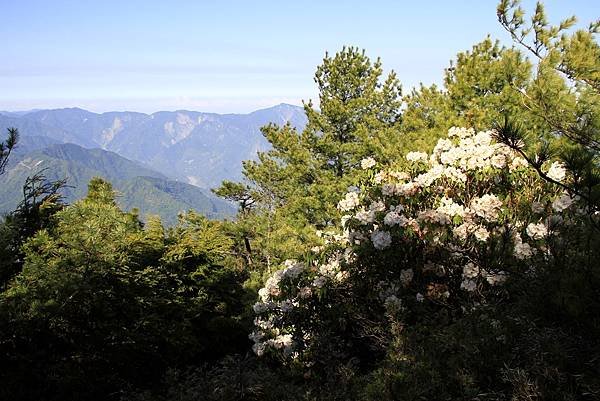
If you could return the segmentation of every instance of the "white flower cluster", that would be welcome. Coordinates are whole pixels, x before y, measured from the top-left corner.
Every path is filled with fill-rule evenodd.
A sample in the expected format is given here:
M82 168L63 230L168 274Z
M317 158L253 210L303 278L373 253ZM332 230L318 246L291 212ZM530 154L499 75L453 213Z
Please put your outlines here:
M566 176L566 169L565 169L563 164L559 162L553 162L549 168L549 169L546 174L548 177L558 182L561 182L565 180Z
M376 165L376 161L372 157L368 157L366 158L361 160L361 168L364 170L370 169Z
M406 172L392 171L377 173L375 183L380 188L382 199L363 197L368 206L362 206L357 194L349 193L339 206L345 211L356 211L345 217L345 221L355 222L347 235L356 245L369 239L377 250L388 249L394 241L394 230L398 228L422 235L432 232L439 232L439 227L446 227L454 238L463 243L472 239L475 243L486 244L493 236L493 227L497 226L504 209L510 214L510 207L504 204L502 197L492 192L500 174L509 174L516 171L532 171L524 160L507 146L493 142L492 131L476 132L472 129L452 127L448 133L448 137L439 140L431 155L421 152L408 152L406 159L428 167L425 171L416 171L413 176ZM551 204L555 211L561 211L569 207L575 199L564 193ZM530 245L520 241L514 243L514 256L521 259L531 256ZM542 234L541 227L533 226L526 231L531 239L543 238L548 233ZM564 170L560 164L554 163L550 169L556 174ZM479 189L475 187L465 190L467 186L474 186L477 180L487 182ZM450 197L449 193L461 194L458 198ZM439 234L432 240L439 241Z
M345 217L345 221L355 222L347 233L356 245L369 240L375 249L384 250L391 247L397 234L401 235L408 230L420 237L431 234L430 244L439 243L444 232L449 233L459 247L485 246L495 235L501 223L499 217L511 214L510 206L505 205L503 197L491 192L498 181L498 174L511 174L517 171L532 172L525 160L519 157L510 148L492 141L492 131L476 133L473 129L451 128L447 138L440 139L430 156L422 152L411 152L406 155L406 160L428 166L425 171L417 170L413 177L404 171L377 172L375 182L380 188L382 199L370 198L367 193L363 201L369 206L362 206L360 200L351 206L355 213ZM508 277L505 272L491 273L477 266L477 275L473 276L474 268L470 266L465 269L461 289L468 291L476 291L479 277L491 285L501 284ZM513 231L513 256L520 261L534 256L534 248L523 240L519 232ZM542 223L530 223L525 230L529 238L535 241L545 238L550 230ZM551 207L558 212L566 209L576 200L565 193L554 200ZM553 164L550 169L555 178L564 179L564 170L560 164ZM480 188L473 186L478 180L485 182ZM457 198L450 197L450 193L459 194ZM405 274L402 283L410 281ZM537 211L544 211L543 204Z
M428 158L428 154L424 152L409 152L406 156L406 160L413 162L427 162Z
M491 273L481 268L472 262L468 262L463 268L461 288L467 291L472 292L477 289L477 278L481 277L485 278L487 282L491 285L496 285L501 284L507 279L507 274L504 272Z
M450 139L441 139L437 144L433 151L432 157L434 161L443 165L456 167L464 172L478 169L493 168L501 169L508 165L511 169L520 167L523 161L518 161L513 166L512 162L517 159L513 151L508 147L502 144L492 143L492 131L476 132L472 129L458 128L454 127L450 129L448 134L449 138L458 138L458 146Z
M409 220L405 217L407 216L402 215L400 210L399 212L397 208L396 209L391 211L385 215L384 220L384 224L388 226L394 226L396 225L401 227L406 226L409 222Z
M498 218L499 211L503 204L498 198L498 197L492 194L484 194L483 196L473 199L471 203L471 207L476 214L481 217L488 221L493 221Z
M450 219L454 219L456 217L464 218L467 214L470 211L462 205L455 202L452 198L448 198L444 196L440 200L440 204L436 210L436 211L445 215Z
M529 237L535 240L540 240L544 238L548 235L548 229L546 225L542 223L531 223L527 226L526 231Z
M278 334L273 338L265 339L263 332L254 332L248 336L249 338L254 341L252 348L254 352L257 356L262 356L268 348L283 350L285 356L289 356L293 354L294 349L294 345L293 338L291 334Z
M349 269L365 249L372 258L374 249L382 253L382 261L402 260L397 267L385 265L391 281L379 286L379 298L388 313L399 313L411 304L435 300L442 303L459 294L469 294L474 300L490 286L500 285L508 279L508 273L486 265L485 259L478 256L501 243L502 247L512 253L512 263L543 255L544 240L563 219L559 215L547 216L545 212L563 213L579 200L557 189L548 190L523 158L503 144L494 143L491 131L479 132L469 129L453 127L449 130L447 138L440 139L431 153L411 152L406 155L410 171L382 171L370 174L360 191L350 190L338 204L338 209L346 213L342 220L343 235L332 234L326 247L317 249L327 257L327 249L338 249L324 263L308 267L293 261L286 262L284 268L271 276L259 292L260 300L255 306L257 330L251 335L258 355L271 347L293 355L298 341L304 341L317 335L287 320L294 310L309 304L323 294L342 287L355 278ZM428 261L417 261L397 255L415 244L420 248ZM553 162L547 174L558 181L566 180L564 166ZM374 158L361 160L362 169L372 169L376 164ZM304 333L301 339L288 336L291 331ZM360 266L363 280L367 266ZM520 198L519 191L525 192L529 194ZM536 187L530 187L535 182L541 183Z
M338 204L338 208L342 211L348 211L352 210L360 204L358 193L354 192L348 192L343 200L341 200Z
M389 232L377 229L372 232L370 237L374 247L379 250L387 248L391 245L392 241L391 235Z
M516 258L522 260L529 259L533 254L533 248L527 243L523 242L522 238L520 234L516 232L513 233L514 249L514 254Z
M265 286L258 291L259 299L253 307L256 317L254 323L257 329L248 336L254 342L253 350L260 357L269 348L283 351L285 356L294 356L296 346L292 334L284 333L292 328L287 326L282 333L282 327L276 327L276 323L284 316L299 307L300 303L309 299L329 282L340 283L348 279L348 272L341 269L341 262L352 258L352 251L348 249L342 254L337 253L328 259L327 263L314 266L309 269L303 264L293 260L286 260L283 264L283 269L274 272L265 282ZM293 284L299 288L294 298L284 294L283 286ZM310 280L306 276L310 272Z
M565 192L558 197L558 198L553 201L552 206L553 210L557 212L561 212L566 209L570 207L574 202L578 200L578 197L572 197L567 193Z

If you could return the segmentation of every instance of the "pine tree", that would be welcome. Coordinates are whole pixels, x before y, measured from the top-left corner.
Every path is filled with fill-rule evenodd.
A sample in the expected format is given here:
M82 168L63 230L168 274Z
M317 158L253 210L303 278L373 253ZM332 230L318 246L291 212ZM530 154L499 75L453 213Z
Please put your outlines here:
M247 330L241 317L248 302L247 291L241 286L247 275L237 269L231 255L231 240L219 221L211 221L194 213L182 215L178 226L167 231L156 218L151 219L145 230L135 214L121 211L117 206L112 184L95 177L90 183L87 197L55 213L52 224L44 227L25 241L23 248L23 267L0 295L0 399L109 399L123 391L135 387L146 387L160 379L168 367L186 366L193 362L214 360L230 352L243 352L247 344Z
M600 20L590 23L587 29L570 30L576 23L576 17L566 18L557 25L551 25L548 21L543 4L538 2L530 21L526 22L525 13L518 0L502 0L497 7L498 20L511 35L514 41L524 47L537 61L537 67L531 83L526 90L519 93L522 106L529 114L543 120L548 128L545 132L537 132L510 118L498 124L499 137L504 142L520 152L545 179L563 187L569 192L586 200L591 212L600 211L600 171L599 166L600 140L600 47L595 37L600 31ZM546 174L544 165L554 157L560 158L571 175L568 183L559 183ZM539 146L531 149L523 145L529 142L538 142Z
M429 87L422 85L414 90L404 98L405 104L402 126L402 130L410 141L404 143L413 150L431 149L441 134L445 133L452 126L470 127L479 130L487 130L493 127L494 123L508 115L513 119L533 130L541 131L547 128L547 124L540 118L533 115L522 107L521 92L526 91L532 80L532 64L516 49L501 46L499 42L488 37L482 41L474 45L470 50L458 53L444 73L444 85L440 87L433 85Z
M18 141L19 135L17 128L8 128L8 137L4 142L0 142L0 174L4 173L10 155L13 150L16 146Z
M53 222L53 216L64 207L62 196L59 191L66 186L66 180L47 181L43 171L27 178L23 188L23 198L15 210L7 215L0 225L0 289L5 290L10 282L22 269L24 261L23 244L40 230L50 227Z
M243 172L248 185L225 182L215 193L240 203L240 227L253 227L254 234L244 234L245 239L250 238L260 244L251 248L260 249L267 264L271 265L270 256L277 255L277 259L296 256L316 243L315 228L324 229L340 217L334 205L353 184L362 159L370 156L383 163L393 160L400 137L398 129L401 121L401 86L393 71L384 79L380 59L373 62L360 50L349 46L332 57L327 54L314 75L319 91L319 109L310 101L303 105L308 121L306 128L301 132L290 126L268 125L261 130L272 146L272 150L258 154L258 161L245 161L243 167Z

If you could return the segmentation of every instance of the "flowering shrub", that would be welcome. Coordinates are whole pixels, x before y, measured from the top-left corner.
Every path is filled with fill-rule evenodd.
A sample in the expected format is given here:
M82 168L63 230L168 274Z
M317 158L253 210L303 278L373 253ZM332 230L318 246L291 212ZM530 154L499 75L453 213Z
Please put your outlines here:
M337 205L345 213L338 231L321 234L325 243L303 262L289 261L269 278L259 293L261 299L254 305L256 330L251 334L256 355L273 352L288 360L297 360L308 366L325 362L327 357L365 360L386 347L391 329L429 319L440 310L455 314L467 313L506 295L506 285L512 280L530 279L540 272L533 268L552 261L561 231L586 218L586 209L561 188L544 180L508 147L494 141L492 131L476 132L471 129L450 128L447 138L440 139L431 153L409 152L401 170L374 171L375 161L370 158L360 165L369 172L356 191L349 192ZM568 180L568 173L560 163L547 166L548 175L558 182Z

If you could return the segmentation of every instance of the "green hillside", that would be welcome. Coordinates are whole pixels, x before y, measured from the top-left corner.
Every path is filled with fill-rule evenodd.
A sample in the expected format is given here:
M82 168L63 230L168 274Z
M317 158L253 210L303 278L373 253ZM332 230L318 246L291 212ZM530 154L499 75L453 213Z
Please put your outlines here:
M87 189L87 184L91 178L99 176L111 181L120 195L118 199L120 206L127 210L137 208L143 220L148 214L158 214L167 225L175 224L179 212L191 209L212 218L222 218L233 215L235 211L231 205L217 198L207 191L188 184L169 180L162 174L110 152L99 149L87 149L71 144L60 144L23 154L12 160L11 167L0 179L2 190L0 194L0 213L6 213L14 209L22 198L22 187L27 177L43 170L46 177L50 180L66 178L68 187L62 191L66 201L70 203L85 196Z

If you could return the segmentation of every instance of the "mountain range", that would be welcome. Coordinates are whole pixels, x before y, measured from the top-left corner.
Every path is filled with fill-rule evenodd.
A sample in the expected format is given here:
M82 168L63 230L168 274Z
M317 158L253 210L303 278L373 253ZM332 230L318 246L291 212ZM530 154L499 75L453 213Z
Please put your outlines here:
M26 178L43 169L47 179L67 178L68 187L63 192L68 203L85 196L88 181L95 176L101 176L112 182L119 195L118 202L127 210L137 207L142 217L148 214L157 214L169 225L174 223L178 212L193 209L213 218L231 217L235 212L234 206L214 196L208 189L219 185L223 179L240 180L242 160L256 159L257 151L267 150L269 145L260 132L260 127L269 123L282 124L289 123L301 129L306 123L303 108L282 104L277 106L247 114L219 114L188 111L160 112L149 114L133 112L111 112L99 114L76 108L22 112L0 112L0 133L5 134L8 127L17 127L21 135L19 145L11 157L7 172L0 177L0 212L12 211L22 197L22 186Z
M18 128L22 136L40 136L50 138L62 143L71 143L87 148L98 148L114 152L126 158L143 163L149 167L165 173L171 178L201 187L208 188L218 186L223 179L237 180L241 179L241 161L249 159L256 159L256 152L268 149L268 144L259 129L269 123L283 124L289 123L301 129L307 122L302 107L285 104L280 105L246 114L217 114L181 110L172 112L163 111L150 114L131 112L110 112L99 114L76 108L34 111L27 113L10 113L0 114L0 132L4 132L9 126Z

